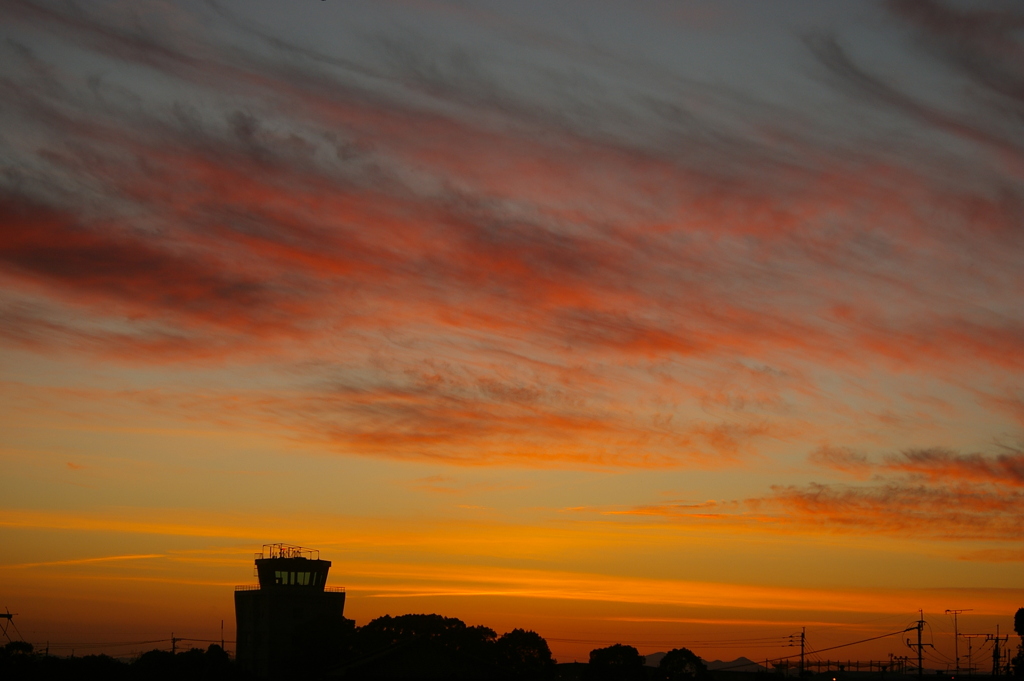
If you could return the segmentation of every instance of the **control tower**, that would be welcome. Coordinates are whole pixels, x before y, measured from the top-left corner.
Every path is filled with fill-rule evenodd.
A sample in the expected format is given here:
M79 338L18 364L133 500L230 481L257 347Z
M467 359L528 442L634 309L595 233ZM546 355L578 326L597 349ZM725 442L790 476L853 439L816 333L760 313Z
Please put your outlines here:
M255 570L259 584L235 587L236 635L236 659L242 671L260 677L285 677L316 669L330 663L341 639L354 629L354 621L344 617L345 591L343 587L326 587L331 561L319 560L319 551L285 544L264 544L261 552L255 554Z

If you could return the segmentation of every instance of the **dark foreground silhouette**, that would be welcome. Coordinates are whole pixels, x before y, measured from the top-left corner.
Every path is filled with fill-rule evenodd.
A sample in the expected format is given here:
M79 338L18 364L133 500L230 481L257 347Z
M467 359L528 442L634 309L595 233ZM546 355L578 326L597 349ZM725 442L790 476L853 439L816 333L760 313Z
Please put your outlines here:
M460 620L436 615L406 615L397 617L385 616L374 620L319 652L310 663L300 665L283 678L408 679L498 680L553 679L555 664L546 641L535 632L516 629L499 637L493 630L482 626L468 626ZM104 655L62 657L39 655L28 642L12 642L0 650L0 679L125 679L248 679L219 645L211 645L207 650L195 649L176 654L158 650L150 651L129 662Z
M662 656L658 667L646 667L644 657L632 646L618 644L591 651L589 663L556 665L546 641L535 632L516 629L500 636L485 626L468 626L459 619L433 615L384 616L356 629L317 656L315 663L301 665L281 678L375 680L438 680L467 681L482 679L503 681L703 681L710 678L725 681L726 677L769 678L767 674L709 672L703 660L686 648L675 649ZM14 641L0 649L0 681L18 681L22 679L131 680L246 680L253 678L241 673L227 653L217 644L176 654L154 649L129 662L104 655L60 657L38 654L29 643ZM1014 624L1021 641L1009 673L1018 678L1024 677L1024 607L1017 612Z
M485 626L468 626L459 619L433 615L382 616L361 627L316 656L314 664L301 664L282 678L371 680L428 679L462 681L481 679L500 681L556 681L561 679L587 681L677 681L701 679L708 673L701 659L686 649L674 650L664 656L659 669L644 667L644 658L631 646L618 645L592 651L589 664L557 666L546 641L537 633L517 628L500 636ZM0 679L102 679L106 680L249 679L217 644L176 654L158 650L150 651L129 662L103 655L79 657L59 657L36 654L29 643L15 642L0 650Z
M155 681L185 679L207 680L241 678L236 675L234 663L219 645L210 645L207 650L193 649L177 654L160 650L150 650L129 663L106 655L93 655L73 657L49 656L35 653L31 644L15 640L0 650L0 679L15 681L21 679L80 679L84 681L149 679Z

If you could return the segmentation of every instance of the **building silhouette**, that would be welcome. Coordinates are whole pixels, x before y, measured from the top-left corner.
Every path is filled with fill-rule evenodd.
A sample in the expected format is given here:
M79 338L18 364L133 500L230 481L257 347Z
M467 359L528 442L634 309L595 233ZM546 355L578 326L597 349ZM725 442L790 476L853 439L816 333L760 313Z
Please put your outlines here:
M235 587L236 637L236 657L239 667L245 672L260 677L288 677L329 665L339 648L339 641L354 629L354 621L344 617L345 591L343 587L326 587L331 561L319 560L319 551L285 544L265 544L261 552L255 554L255 570L259 584Z

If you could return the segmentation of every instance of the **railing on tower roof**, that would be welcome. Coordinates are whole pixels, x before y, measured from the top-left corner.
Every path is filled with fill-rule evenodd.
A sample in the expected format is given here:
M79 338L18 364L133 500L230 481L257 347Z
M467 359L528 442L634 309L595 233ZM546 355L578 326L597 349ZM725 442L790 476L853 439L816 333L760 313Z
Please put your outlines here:
M261 584L246 584L244 585L236 585L234 588L235 591L257 591L261 590ZM333 593L346 593L346 587L331 586L325 586L322 592Z
M319 550L315 549L309 549L299 546L280 543L274 544L264 544L261 552L253 554L256 560L266 559L287 558L306 558L312 560L319 560Z

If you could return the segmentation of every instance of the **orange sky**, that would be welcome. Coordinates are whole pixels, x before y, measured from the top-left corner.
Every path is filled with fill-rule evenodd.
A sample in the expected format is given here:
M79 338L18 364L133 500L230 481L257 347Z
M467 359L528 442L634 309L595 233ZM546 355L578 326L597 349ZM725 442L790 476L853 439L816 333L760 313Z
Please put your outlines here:
M385 613L436 612L497 629L535 628L561 660L582 659L598 644L631 643L647 653L687 644L707 659L789 655L788 636L805 626L815 650L903 629L924 609L938 669L953 660L950 609L964 609L961 631L1005 634L1024 599L1023 300L1024 148L1020 124L1024 16L1011 8L965 9L934 0L764 6L738 3L536 3L312 3L299 9L268 2L92 4L78 12L29 1L4 0L0 70L0 430L0 600L32 643L124 653L164 638L233 636L232 585L250 582L252 553L269 541L320 548L359 625ZM910 653L897 636L836 652L848 660Z

